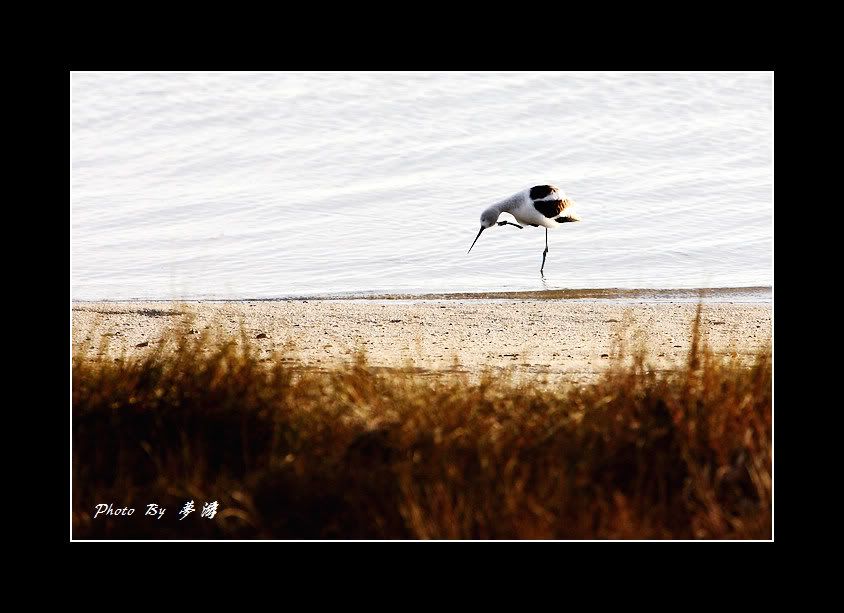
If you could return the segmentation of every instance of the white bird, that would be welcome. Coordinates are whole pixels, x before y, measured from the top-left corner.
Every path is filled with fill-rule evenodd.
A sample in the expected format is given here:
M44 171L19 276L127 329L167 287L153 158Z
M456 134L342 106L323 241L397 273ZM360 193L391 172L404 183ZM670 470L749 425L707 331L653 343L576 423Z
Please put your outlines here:
M535 227L542 226L546 228L546 242L540 272L544 277L544 267L546 256L548 252L548 228L555 228L564 223L580 221L579 217L570 211L574 204L572 200L568 199L563 191L552 185L538 185L521 191L509 197L488 207L483 212L480 219L481 227L467 254L469 253L484 230L497 224L498 226L511 225L521 229L525 225ZM521 225L506 221L497 222L500 215L505 212L511 214Z

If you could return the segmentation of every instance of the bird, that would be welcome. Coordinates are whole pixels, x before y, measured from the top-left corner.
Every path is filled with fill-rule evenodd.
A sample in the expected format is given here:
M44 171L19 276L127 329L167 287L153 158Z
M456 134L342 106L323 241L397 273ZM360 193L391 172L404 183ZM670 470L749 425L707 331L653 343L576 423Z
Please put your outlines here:
M490 206L483 211L480 218L481 227L467 254L471 251L483 231L495 225L501 226L510 225L522 229L525 225L535 227L543 226L545 230L545 245L540 272L544 278L544 266L548 250L548 229L557 227L565 223L580 221L580 217L571 211L574 203L564 192L554 185L538 185L522 190ZM504 211L514 217L518 223L497 220Z

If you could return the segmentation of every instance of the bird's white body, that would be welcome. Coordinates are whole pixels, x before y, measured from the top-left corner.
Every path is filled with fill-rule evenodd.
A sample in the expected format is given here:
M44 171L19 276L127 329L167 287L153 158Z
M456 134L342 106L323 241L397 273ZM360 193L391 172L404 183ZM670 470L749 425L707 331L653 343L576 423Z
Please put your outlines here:
M573 204L562 190L553 186L538 186L549 188L545 190L540 190L536 187L524 189L510 197L491 206L486 210L493 210L499 213L508 213L514 217L519 224L537 227L555 228L567 222L580 220L570 212ZM531 197L532 190L536 197ZM565 219L565 221L556 221L559 219ZM548 213L555 213L549 217ZM539 209L545 209L544 213Z
M553 228L561 224L553 220L548 218L541 214L534 208L531 200L528 198L512 211L507 211L515 218L517 222L523 225L536 226L540 226L549 228Z

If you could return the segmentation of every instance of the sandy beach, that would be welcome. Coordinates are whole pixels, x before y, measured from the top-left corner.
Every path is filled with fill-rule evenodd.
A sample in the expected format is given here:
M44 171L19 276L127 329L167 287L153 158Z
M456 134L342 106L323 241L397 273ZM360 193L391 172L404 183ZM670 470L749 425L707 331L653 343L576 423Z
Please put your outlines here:
M509 370L515 375L583 383L591 380L619 357L618 350L623 342L628 356L631 349L645 345L654 369L671 369L684 361L690 347L690 332L697 304L689 302L534 300L410 300L304 300L203 302L97 302L73 303L72 334L74 354L83 349L90 359L113 359L168 348L161 340L167 330L175 330L180 335L208 332L241 342L241 331L258 347L266 361L281 360L308 367L325 368L349 361L357 350L365 350L371 365L390 368L411 366L429 373L452 371L478 372L485 367ZM771 306L767 303L705 303L702 318L703 336L717 354L748 359L771 339Z

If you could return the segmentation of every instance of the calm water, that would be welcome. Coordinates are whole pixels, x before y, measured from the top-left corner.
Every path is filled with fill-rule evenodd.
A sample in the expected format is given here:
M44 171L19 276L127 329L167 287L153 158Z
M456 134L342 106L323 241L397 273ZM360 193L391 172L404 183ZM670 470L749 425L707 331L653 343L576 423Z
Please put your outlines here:
M771 74L325 73L218 74L74 73L72 77L72 286L74 299L283 297L308 294L534 290L568 288L662 288L766 286L772 284L772 78ZM545 282L538 276L545 236L543 229L503 227L486 231L468 256L482 208L529 185L555 182L575 201L583 221L551 231Z

